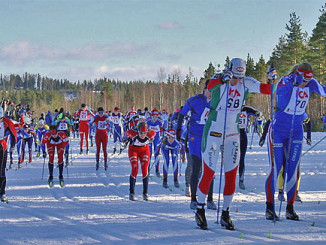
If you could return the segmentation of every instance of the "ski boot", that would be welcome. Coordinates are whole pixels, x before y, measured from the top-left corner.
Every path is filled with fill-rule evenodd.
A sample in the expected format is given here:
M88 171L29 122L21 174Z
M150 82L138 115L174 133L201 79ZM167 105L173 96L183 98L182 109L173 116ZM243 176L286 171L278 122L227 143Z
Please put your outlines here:
M265 214L266 220L274 220L275 218L275 221L279 221L279 218L276 214L274 208L274 203L272 203L266 202L266 210Z
M10 160L9 170L10 169L14 168L13 167L13 160Z
M168 187L167 179L164 179L162 185L163 187L167 189Z
M108 166L106 162L105 161L104 166L105 171L107 171Z
M134 193L129 193L129 200L134 201L136 201L137 200Z
M51 174L48 179L48 184L51 189L53 186L53 177Z
M295 201L303 203L302 202L301 196L300 198L298 191L296 195Z
M22 168L22 163L20 161L18 164L18 169Z
M190 191L190 187L188 186L186 186L185 191L185 196L190 197L191 197Z
M245 190L245 187L244 182L245 181L241 180L239 182L239 188L243 190Z
M64 180L62 175L59 175L59 183L61 188L64 187Z
M117 153L116 152L116 148L113 148L113 154Z
M197 205L201 208L197 208L197 210L195 214L195 219L198 227L204 230L208 229L207 228L207 223L206 219L205 214L204 204L199 204L201 205Z
M174 186L177 188L181 187L180 186L178 180L174 180Z
M212 201L207 201L207 209L216 210L217 210L217 208L214 202L211 200Z
M286 219L298 221L299 220L299 216L296 213L293 208L293 204L288 204L286 208Z
M120 153L118 154L122 154L123 151L124 150L120 148Z
M234 230L234 226L230 218L229 213L229 209L228 207L226 211L222 210L221 218L220 220L221 226L222 226L229 230Z
M1 203L2 202L8 203L8 199L6 195L7 194L0 194Z
M89 153L89 149L87 147L86 152L87 155Z
M159 169L156 169L155 172L157 177L160 177L160 174Z
M93 142L91 142L91 147L93 147Z
M99 168L99 162L96 162L96 172Z
M144 201L148 201L148 193L144 193L143 195L143 199Z
M80 149L80 154L83 154L83 149Z

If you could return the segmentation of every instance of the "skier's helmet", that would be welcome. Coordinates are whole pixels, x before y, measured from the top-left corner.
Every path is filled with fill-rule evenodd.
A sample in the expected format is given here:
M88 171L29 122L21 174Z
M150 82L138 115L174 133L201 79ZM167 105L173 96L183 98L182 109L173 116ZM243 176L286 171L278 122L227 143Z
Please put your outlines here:
M239 78L243 78L245 76L246 68L246 63L243 59L239 58L233 58L229 63L228 67L232 72L234 77Z

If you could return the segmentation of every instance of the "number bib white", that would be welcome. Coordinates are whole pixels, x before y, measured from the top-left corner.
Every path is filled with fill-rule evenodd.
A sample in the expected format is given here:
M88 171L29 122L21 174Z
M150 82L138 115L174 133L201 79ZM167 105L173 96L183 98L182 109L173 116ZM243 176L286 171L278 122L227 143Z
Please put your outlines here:
M107 125L107 122L105 121L98 121L97 123L97 127L99 130L103 130L106 129Z
M239 118L239 128L243 129L247 127L248 119L247 113L244 111L245 112L241 112Z
M301 115L305 113L309 100L310 96L308 87L300 88L298 87L294 89L293 88L290 100L288 103L288 104L284 110L285 113L292 115L294 114L294 109L296 115ZM296 91L298 91L298 96L296 99ZM295 104L296 102L296 107L294 106Z
M60 122L58 125L57 129L60 131L63 131L68 130L68 124L65 122Z
M86 121L87 120L88 112L86 111L81 111L80 114L80 120Z

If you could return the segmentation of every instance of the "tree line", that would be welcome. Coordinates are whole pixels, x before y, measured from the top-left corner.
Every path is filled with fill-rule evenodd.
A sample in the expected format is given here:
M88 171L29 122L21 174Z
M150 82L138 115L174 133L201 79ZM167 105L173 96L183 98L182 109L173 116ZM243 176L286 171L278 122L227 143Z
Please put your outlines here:
M54 79L36 74L26 73L22 75L15 74L5 75L0 74L0 96L19 103L28 104L38 113L63 107L68 111L73 111L80 107L80 103L85 103L93 109L102 106L109 111L118 106L122 112L126 112L131 106L142 109L146 107L151 109L156 108L160 110L166 109L171 113L184 104L189 97L202 92L203 84L215 73L227 68L230 57L226 57L224 64L215 65L211 62L203 72L203 76L199 78L195 77L191 69L184 76L177 68L168 75L162 67L157 72L157 81L150 80L144 81L140 80L122 81L117 79L103 78L73 82L66 79ZM303 61L310 62L314 68L314 77L322 83L326 79L326 4L320 8L320 16L309 38L307 31L303 31L300 17L294 12L290 14L289 22L285 26L286 32L280 38L267 62L262 55L256 63L249 53L246 58L247 64L247 76L251 76L262 82L266 82L266 72L271 65L276 68L279 76L287 75L292 66ZM322 126L320 117L325 114L325 98L318 96L312 96L307 111L312 120L313 130L320 130ZM267 118L270 114L270 100L268 96L256 94L249 97L247 104L261 110ZM75 95L71 97L66 96L69 93Z

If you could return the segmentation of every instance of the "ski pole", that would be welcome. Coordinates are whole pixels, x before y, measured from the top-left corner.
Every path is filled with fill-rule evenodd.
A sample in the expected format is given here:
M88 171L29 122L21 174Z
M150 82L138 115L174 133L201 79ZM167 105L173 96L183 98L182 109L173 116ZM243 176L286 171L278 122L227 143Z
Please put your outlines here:
M43 181L44 171L45 163L45 159L44 157L43 165L42 174L42 178L41 178Z
M221 165L220 169L219 186L218 200L217 211L217 220L216 222L218 225L219 221L220 203L221 190L222 174L224 162L225 145L226 133L226 128L227 116L228 104L229 84L227 81L225 90L226 94L226 103L225 110L224 125L223 134L223 138L220 151L221 151Z
M301 157L302 157L311 150L322 141L326 138L326 136L325 136L317 142L302 154Z
M253 137L255 129L252 130L251 141L249 149L253 148L252 147Z

